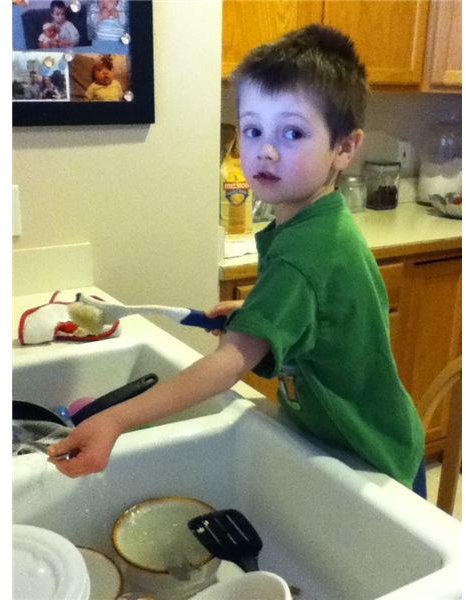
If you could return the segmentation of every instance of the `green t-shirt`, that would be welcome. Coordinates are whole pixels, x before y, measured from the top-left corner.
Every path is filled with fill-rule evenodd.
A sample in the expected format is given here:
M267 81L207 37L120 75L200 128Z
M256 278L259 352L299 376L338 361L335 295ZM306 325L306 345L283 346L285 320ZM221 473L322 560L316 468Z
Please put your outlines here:
M255 372L263 377L286 376L279 389L279 400L287 413L318 438L330 444L353 452L381 471L411 488L424 453L424 430L414 404L400 381L390 346L387 293L374 257L357 229L340 193L334 192L322 198L279 226L272 223L256 236L259 259L259 274L257 282L241 309L232 314L227 325L228 330L242 332L267 341L272 351L256 368Z

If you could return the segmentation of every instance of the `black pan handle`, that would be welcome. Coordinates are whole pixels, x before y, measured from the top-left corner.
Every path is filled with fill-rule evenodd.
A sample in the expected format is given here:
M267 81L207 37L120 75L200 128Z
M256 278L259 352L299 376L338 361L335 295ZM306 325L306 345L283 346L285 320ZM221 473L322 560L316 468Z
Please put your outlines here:
M96 399L92 402L85 406L71 417L72 422L77 425L86 419L104 410L140 394L149 389L158 382L158 377L153 372L146 375L104 395Z

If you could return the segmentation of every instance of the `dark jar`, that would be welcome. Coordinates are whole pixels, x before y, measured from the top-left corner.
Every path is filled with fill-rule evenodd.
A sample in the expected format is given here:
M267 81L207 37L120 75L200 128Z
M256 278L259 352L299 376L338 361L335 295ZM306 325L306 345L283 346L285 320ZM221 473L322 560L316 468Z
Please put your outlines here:
M398 204L398 196L401 167L401 163L397 162L381 161L365 161L363 168L363 173L365 178L367 190L367 200L366 204L367 208L375 210L383 210L396 208Z

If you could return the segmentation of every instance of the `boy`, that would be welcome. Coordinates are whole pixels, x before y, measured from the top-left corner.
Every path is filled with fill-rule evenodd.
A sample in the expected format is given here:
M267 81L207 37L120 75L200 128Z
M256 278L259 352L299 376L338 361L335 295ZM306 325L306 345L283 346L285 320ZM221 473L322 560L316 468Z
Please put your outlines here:
M232 386L251 369L264 377L280 376L279 401L285 412L300 426L321 440L357 455L410 488L418 473L423 474L424 431L414 406L398 378L389 344L387 295L374 258L356 228L335 183L338 173L346 168L363 139L362 127L367 91L365 72L349 39L331 28L313 25L253 51L233 74L238 100L241 163L247 180L260 200L274 206L275 221L257 236L259 275L256 285L244 303L220 303L208 315L230 314L219 348L176 376L138 397L82 423L66 440L49 449L52 456L78 448L78 457L56 467L72 477L104 469L113 443L121 432L185 408Z
M53 24L59 29L59 33L57 43L57 47L73 47L78 45L79 41L79 33L77 29L66 17L66 6L64 0L52 0L50 7L50 12Z

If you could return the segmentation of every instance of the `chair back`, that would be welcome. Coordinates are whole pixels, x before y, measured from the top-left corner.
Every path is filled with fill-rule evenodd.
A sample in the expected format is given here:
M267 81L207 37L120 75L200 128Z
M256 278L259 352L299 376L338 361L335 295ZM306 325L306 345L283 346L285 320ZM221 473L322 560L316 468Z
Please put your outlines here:
M453 514L461 463L462 413L461 387L462 373L462 357L460 356L453 360L436 376L423 395L421 403L424 412L421 416L426 431L436 410L440 404L445 398L447 393L451 391L451 399L443 457L437 502L437 506L449 514Z

